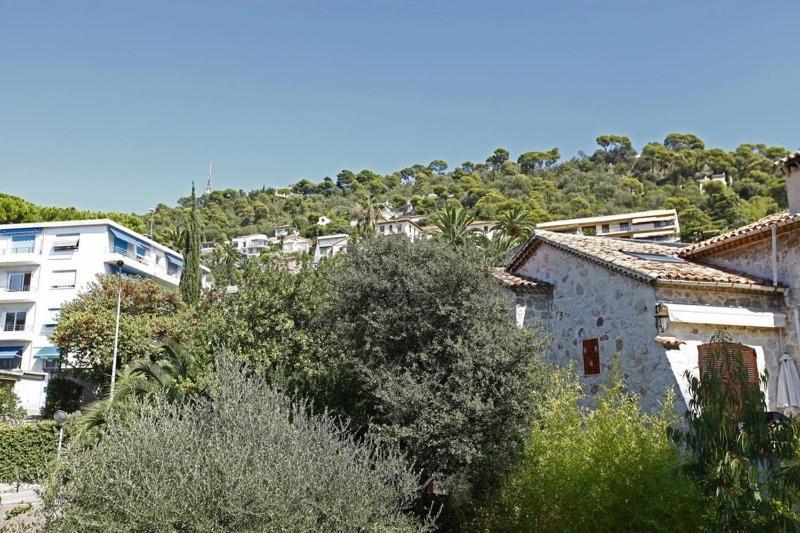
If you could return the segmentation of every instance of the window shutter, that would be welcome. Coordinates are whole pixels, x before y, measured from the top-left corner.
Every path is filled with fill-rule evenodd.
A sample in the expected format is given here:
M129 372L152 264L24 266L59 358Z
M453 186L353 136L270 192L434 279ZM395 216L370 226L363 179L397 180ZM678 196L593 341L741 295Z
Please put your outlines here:
M74 288L76 280L76 270L66 270L64 271L54 271L52 275L51 288Z
M706 377L708 372L712 371L718 374L722 382L729 384L734 380L733 372L735 368L728 359L732 357L740 356L748 374L747 383L756 384L759 380L756 351L751 347L736 343L710 343L698 346L698 363L701 381Z
M588 339L583 341L583 353L584 375L593 375L600 374L599 344L598 339Z

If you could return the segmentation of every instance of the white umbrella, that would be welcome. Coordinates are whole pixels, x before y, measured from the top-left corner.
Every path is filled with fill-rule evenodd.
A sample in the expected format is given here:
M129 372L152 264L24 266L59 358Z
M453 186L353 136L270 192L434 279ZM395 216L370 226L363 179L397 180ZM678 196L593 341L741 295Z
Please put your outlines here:
M783 354L779 360L779 369L777 387L777 407L787 414L792 415L800 413L800 376L792 357L787 354Z

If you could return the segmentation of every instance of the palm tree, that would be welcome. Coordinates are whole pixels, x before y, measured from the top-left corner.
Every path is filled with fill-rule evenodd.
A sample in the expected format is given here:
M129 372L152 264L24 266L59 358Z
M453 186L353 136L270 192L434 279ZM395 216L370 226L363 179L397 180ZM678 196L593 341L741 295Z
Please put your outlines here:
M444 210L434 215L431 219L432 223L441 231L441 237L454 245L461 245L469 240L471 232L469 226L475 219L471 212L463 207L446 206Z
M219 284L224 283L228 285L234 284L238 277L238 272L245 256L231 242L227 241L216 246L212 253L212 263L214 267L215 282Z
M182 253L186 246L187 238L188 234L184 228L176 226L176 227L167 229L164 234L164 239L170 247Z
M94 442L98 439L102 428L112 413L121 413L130 402L150 400L159 395L170 402L185 402L195 391L186 383L191 383L190 377L193 370L199 363L188 350L172 343L161 343L157 350L148 356L133 361L126 366L118 376L115 386L115 394L113 400L107 396L88 405L79 419L76 433L79 441L86 443Z
M367 196L365 200L356 204L352 209L351 214L357 222L356 227L356 234L361 237L366 237L375 235L375 227L376 223L382 216L381 212L374 204L371 196Z
M488 262L493 266L497 267L506 266L512 253L519 245L521 241L503 234L497 234L491 239L481 233L475 235L476 245L482 250Z
M522 240L527 239L534 227L534 222L531 214L527 211L519 207L514 207L511 209L507 210L502 213L495 224L495 228L501 232L506 236L515 239Z

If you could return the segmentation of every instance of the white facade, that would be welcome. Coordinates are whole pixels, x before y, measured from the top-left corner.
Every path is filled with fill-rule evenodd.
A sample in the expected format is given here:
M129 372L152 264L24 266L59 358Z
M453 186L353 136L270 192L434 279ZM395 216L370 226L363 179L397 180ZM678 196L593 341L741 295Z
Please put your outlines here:
M236 237L231 241L236 249L246 256L256 256L260 255L262 251L270 249L271 245L277 242L277 239L269 237L263 234L253 234Z
M282 253L286 254L293 253L309 253L311 246L311 240L295 235L284 237L282 245Z
M482 234L488 238L492 240L495 230L495 223L492 221L477 220L468 225L469 230L474 233L478 233Z
M409 218L400 218L391 220L381 220L376 223L376 232L378 236L384 236L401 234L414 241L418 239L422 236L423 232L422 228L414 221Z
M346 250L349 239L349 235L345 234L332 234L334 235L321 236L317 238L317 243L312 261L312 265L316 265L322 259L328 257L332 257Z
M0 380L14 382L14 390L21 400L23 408L31 415L38 414L45 401L47 383L52 372L58 369L59 352L47 337L55 327L61 307L96 280L98 275L120 271L124 274L149 276L168 286L178 287L184 261L180 254L110 220L79 221L0 225L0 353ZM117 267L118 260L123 262L121 269Z
M328 217L324 215L323 215L321 216L320 216L317 222L317 225L326 226L330 224L332 220Z
M591 217L548 222L537 224L535 228L561 233L585 234L608 237L641 239L670 242L679 241L680 230L677 212L673 209L666 209L605 216Z

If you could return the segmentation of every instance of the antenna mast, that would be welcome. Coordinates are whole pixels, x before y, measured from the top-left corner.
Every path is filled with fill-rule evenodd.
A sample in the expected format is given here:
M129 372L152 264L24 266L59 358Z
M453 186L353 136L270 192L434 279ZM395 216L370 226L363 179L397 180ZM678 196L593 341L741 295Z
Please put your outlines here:
M209 195L212 191L213 169L213 160L212 160L209 165L209 171L208 175L206 191L204 192Z

